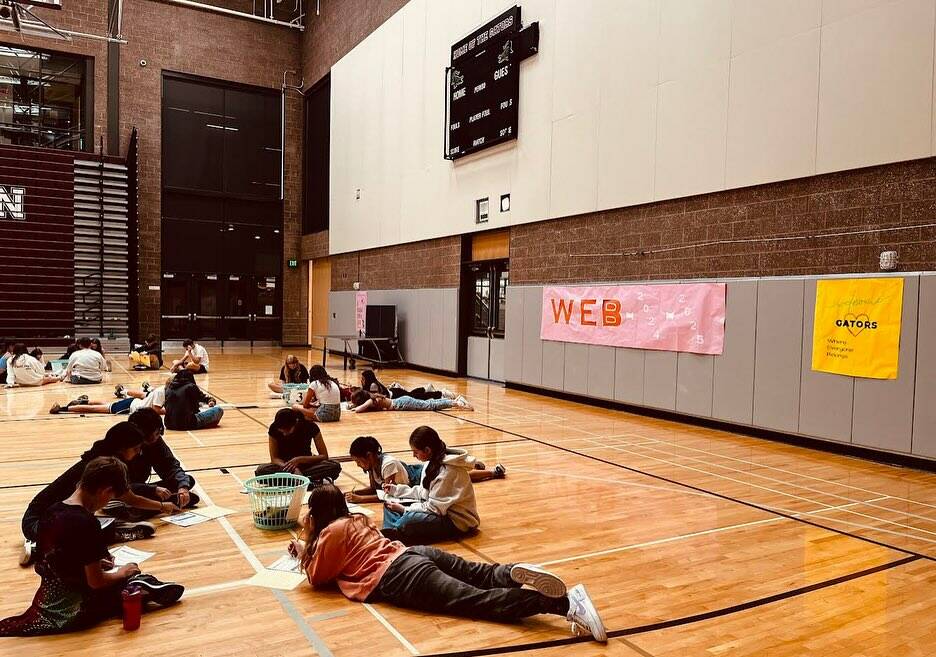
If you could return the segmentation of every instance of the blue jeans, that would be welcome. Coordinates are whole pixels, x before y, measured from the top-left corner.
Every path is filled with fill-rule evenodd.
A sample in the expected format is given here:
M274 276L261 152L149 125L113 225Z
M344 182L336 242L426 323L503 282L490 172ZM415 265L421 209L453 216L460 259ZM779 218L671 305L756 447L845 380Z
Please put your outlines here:
M215 406L198 412L195 417L196 423L195 430L213 427L219 424L224 412L222 408Z
M418 485L420 479L424 470L424 464L420 463L414 464L403 464L406 470L409 478L408 482L410 486Z
M383 528L396 530L399 534L400 540L407 545L422 545L447 540L454 540L462 537L464 533L457 529L454 524L448 517L425 511L407 511L400 513L393 511L385 506L383 510Z
M403 396L392 400L392 409L396 411L433 411L450 409L455 405L452 400L444 399L437 399L421 400L407 396Z
M320 422L334 422L340 420L341 408L340 404L321 404L316 410L316 419Z

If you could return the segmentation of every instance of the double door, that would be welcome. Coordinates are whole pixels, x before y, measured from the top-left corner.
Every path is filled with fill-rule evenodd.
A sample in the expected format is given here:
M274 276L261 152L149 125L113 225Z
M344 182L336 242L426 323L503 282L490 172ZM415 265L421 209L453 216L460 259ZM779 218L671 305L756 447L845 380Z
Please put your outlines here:
M235 340L268 341L279 340L281 332L281 316L278 290L279 278L248 275L164 273L162 281L162 306L161 329L163 339L180 339L188 337L204 340Z
M470 322L467 340L467 376L504 382L504 339L506 308L506 292L509 281L509 264L507 260L494 260L467 264L463 279L465 287L463 291L469 298L467 305L470 310Z

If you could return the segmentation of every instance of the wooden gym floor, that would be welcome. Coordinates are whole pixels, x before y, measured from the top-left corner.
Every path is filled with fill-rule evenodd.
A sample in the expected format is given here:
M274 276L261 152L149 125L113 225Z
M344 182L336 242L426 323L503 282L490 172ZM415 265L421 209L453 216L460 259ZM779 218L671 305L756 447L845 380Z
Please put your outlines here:
M380 378L408 386L428 381L462 392L476 405L476 412L349 414L322 428L331 456L344 456L353 437L370 434L411 463L406 441L413 427L430 423L451 446L465 447L489 464L505 463L509 477L476 485L482 523L479 535L442 546L470 559L504 562L524 560L545 565L571 584L585 582L612 636L607 646L569 639L567 622L557 617L537 617L517 626L475 622L349 602L336 591L314 591L306 583L287 593L243 585L245 580L283 553L288 535L254 529L240 484L267 455L266 426L280 406L264 385L279 369L284 351L261 349L212 353L212 373L198 378L202 387L229 406L219 429L196 432L166 432L169 443L213 503L238 510L237 514L189 528L160 525L155 538L131 545L155 553L143 569L188 587L181 605L145 616L140 632L125 634L116 619L83 634L31 639L0 639L0 655L301 655L370 656L518 654L634 657L749 656L895 657L933 655L936 642L936 475L516 392L482 382L448 379L405 370L383 371ZM111 399L113 384L163 380L165 373L129 373L117 363L106 385L4 390L0 399L0 618L26 609L39 581L33 571L16 566L21 547L20 518L28 501L118 419L111 416L49 416L48 406L82 394ZM345 490L366 480L353 463L346 463L339 483ZM330 373L349 381L356 375L333 362ZM307 364L321 357L314 352L299 355Z

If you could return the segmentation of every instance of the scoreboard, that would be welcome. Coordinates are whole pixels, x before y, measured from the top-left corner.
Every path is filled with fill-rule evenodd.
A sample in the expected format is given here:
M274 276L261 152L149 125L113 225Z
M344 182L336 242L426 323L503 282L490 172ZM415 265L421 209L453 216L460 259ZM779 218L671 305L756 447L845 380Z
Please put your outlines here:
M446 126L444 158L454 160L517 137L520 63L525 54L521 39L521 14L519 6L514 6L451 46L450 66L446 70Z

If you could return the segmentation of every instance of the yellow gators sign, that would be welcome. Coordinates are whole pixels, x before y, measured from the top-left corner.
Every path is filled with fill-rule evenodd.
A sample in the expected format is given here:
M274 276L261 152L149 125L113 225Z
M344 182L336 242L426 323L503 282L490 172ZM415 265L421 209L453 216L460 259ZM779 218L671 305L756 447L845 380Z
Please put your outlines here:
M881 379L897 379L901 322L903 278L856 278L839 280L818 280L817 285L813 339L812 370L852 376Z

